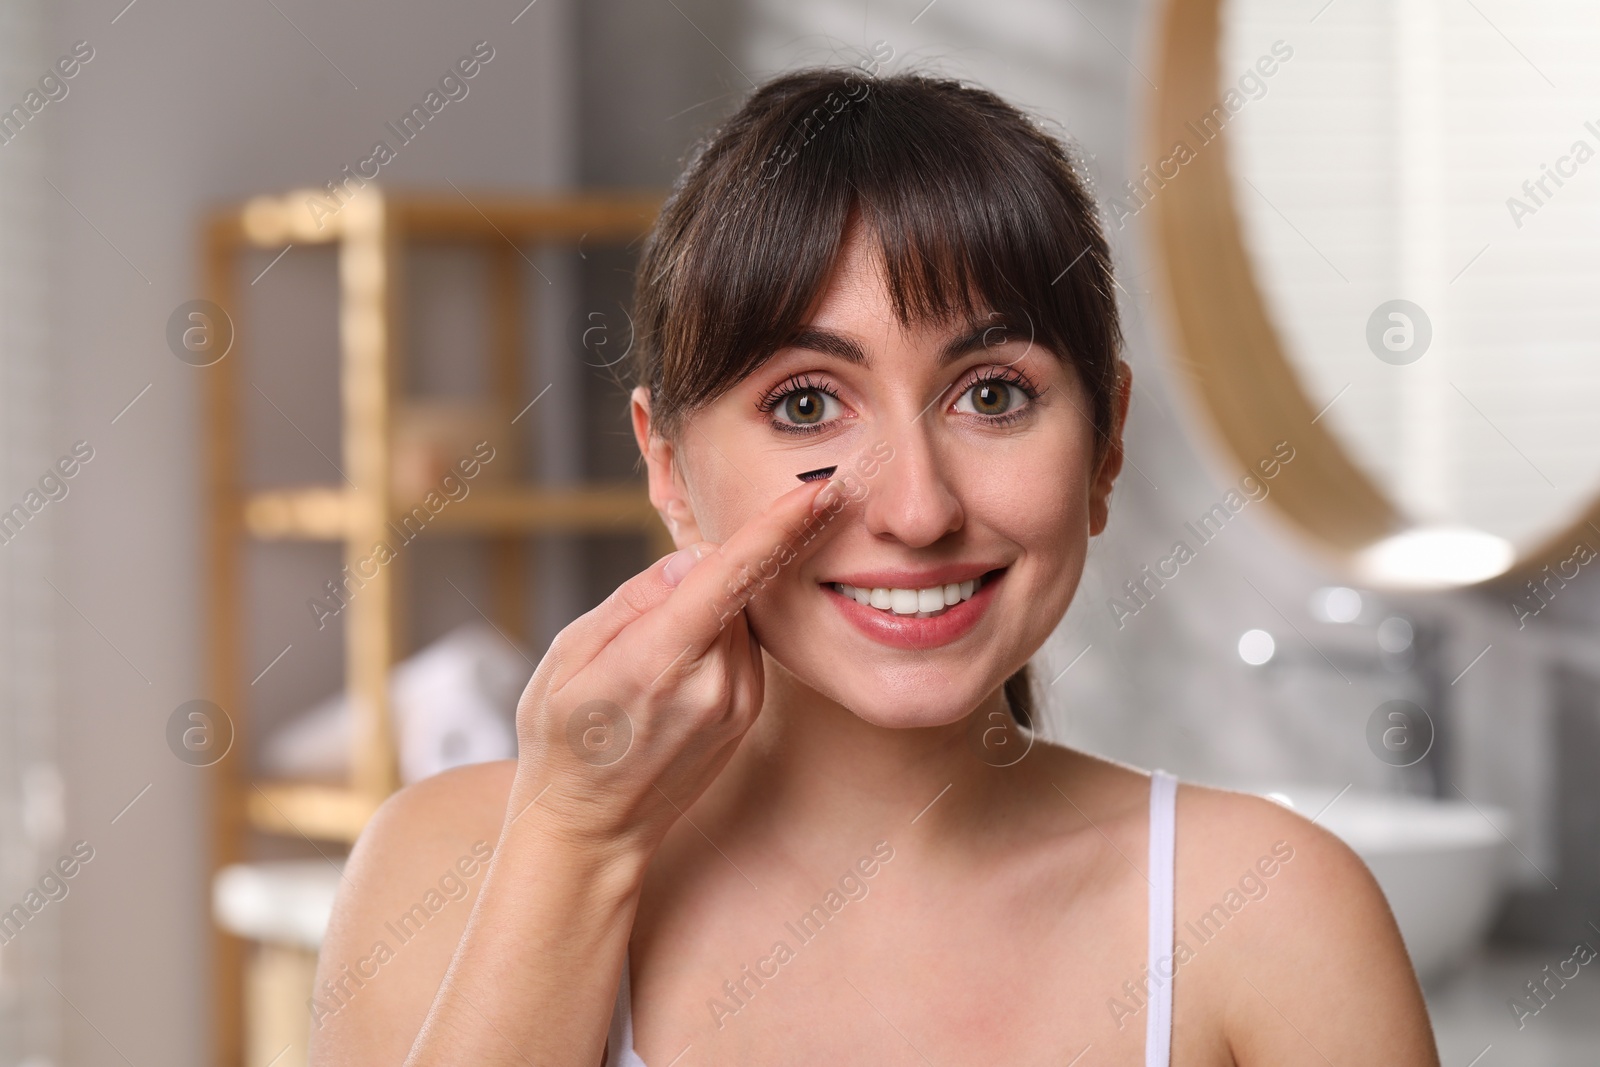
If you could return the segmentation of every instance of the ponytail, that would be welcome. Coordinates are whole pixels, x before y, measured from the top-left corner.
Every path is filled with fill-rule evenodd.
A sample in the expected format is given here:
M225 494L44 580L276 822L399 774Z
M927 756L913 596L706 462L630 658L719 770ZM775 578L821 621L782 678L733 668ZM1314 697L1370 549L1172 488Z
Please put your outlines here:
M1024 728L1032 729L1037 717L1037 706L1033 689L1031 668L1027 663L1010 676L1004 684L1003 690L1011 713L1016 722Z

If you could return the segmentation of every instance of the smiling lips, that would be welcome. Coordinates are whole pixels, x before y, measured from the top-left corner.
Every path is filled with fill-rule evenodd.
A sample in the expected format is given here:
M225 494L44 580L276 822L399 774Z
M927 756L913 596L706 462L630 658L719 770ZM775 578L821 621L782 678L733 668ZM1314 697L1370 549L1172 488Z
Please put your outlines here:
M853 598L858 604L866 605L898 615L912 615L919 618L934 617L950 607L971 598L981 581L982 577L955 583L949 583L922 588L859 587L840 582L829 584L842 595Z
M972 577L960 578L960 570L971 576L975 568L967 567L905 577L929 584L879 585L876 581L904 581L896 574L850 576L858 582L829 581L822 584L842 613L869 638L894 647L924 649L947 644L968 632L985 612L1005 571L1005 567L985 571Z

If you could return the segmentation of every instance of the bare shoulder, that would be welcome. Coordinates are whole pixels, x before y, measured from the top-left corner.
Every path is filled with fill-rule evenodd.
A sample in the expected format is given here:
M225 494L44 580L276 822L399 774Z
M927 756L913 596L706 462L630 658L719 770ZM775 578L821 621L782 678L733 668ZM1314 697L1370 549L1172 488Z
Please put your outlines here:
M405 1061L461 937L501 831L516 764L506 760L457 768L409 785L389 797L367 824L350 855L319 956L311 1011L310 1062L320 1065Z
M1221 1021L1222 1039L1238 1065L1344 1062L1381 1062L1409 1067L1436 1067L1438 1060L1423 999L1387 900L1363 860L1339 838L1305 816L1264 797L1182 783L1177 802L1175 921L1175 1016L1181 1025L1184 1003Z
M406 786L389 797L369 821L351 854L350 864L382 860L381 852L390 852L395 844L405 844L413 848L457 844L465 831L489 832L491 844L499 834L517 765L515 760L506 759L457 767Z

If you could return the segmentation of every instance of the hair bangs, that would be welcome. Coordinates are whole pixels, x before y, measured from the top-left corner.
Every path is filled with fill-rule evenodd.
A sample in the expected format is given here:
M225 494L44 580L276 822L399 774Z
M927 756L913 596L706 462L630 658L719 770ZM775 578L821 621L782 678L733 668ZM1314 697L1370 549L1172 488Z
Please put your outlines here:
M1092 203L1061 144L988 91L911 73L870 79L848 68L814 68L785 75L760 89L728 124L697 149L645 247L639 304L645 366L639 380L651 389L654 421L667 436L677 432L683 418L754 372L804 327L829 281L851 227L864 225L874 241L888 294L901 325L959 322L1000 326L995 339L1024 337L1073 365L1086 385L1101 446L1109 439L1116 353L1121 341L1110 283L1112 264Z

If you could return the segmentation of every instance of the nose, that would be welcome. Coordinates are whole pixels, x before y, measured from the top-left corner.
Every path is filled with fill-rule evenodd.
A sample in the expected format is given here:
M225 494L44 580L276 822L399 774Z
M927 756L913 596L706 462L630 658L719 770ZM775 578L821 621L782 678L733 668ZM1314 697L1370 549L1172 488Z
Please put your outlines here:
M963 510L944 464L920 419L889 439L894 450L892 458L884 462L877 478L870 486L863 513L864 524L874 537L897 541L911 548L924 548L937 542L944 536L960 528L964 520Z

